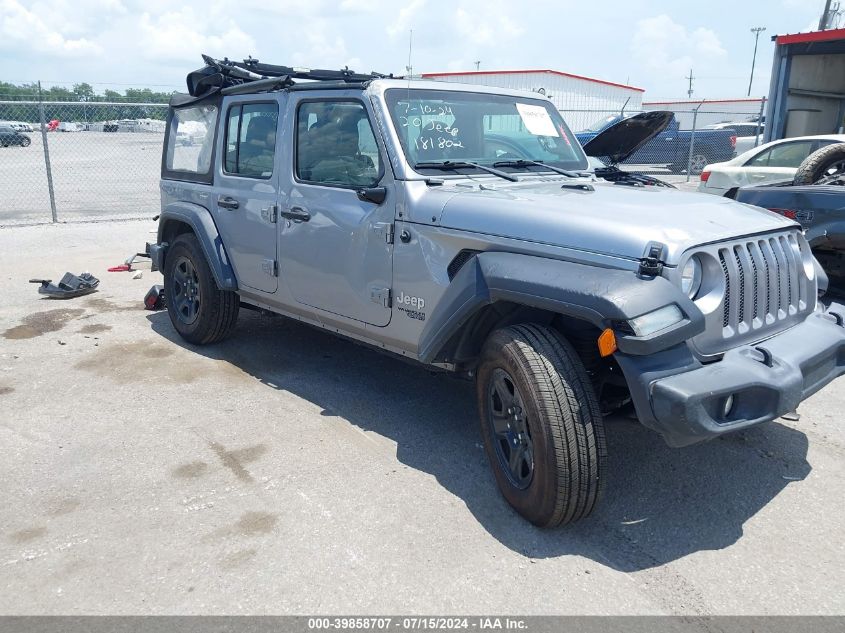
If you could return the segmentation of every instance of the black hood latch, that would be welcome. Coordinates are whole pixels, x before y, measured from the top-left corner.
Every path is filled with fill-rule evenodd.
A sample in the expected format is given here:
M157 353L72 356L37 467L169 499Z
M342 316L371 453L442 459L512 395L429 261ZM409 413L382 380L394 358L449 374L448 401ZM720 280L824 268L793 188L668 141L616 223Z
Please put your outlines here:
M655 277L661 274L664 263L662 260L665 247L664 245L656 242L650 242L646 248L644 256L640 259L640 263L638 273L641 276Z

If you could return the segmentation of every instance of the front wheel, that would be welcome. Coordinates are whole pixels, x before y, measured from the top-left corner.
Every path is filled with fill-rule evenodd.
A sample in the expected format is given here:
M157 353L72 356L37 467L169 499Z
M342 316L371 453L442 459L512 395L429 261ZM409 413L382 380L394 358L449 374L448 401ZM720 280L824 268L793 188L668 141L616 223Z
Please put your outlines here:
M196 236L190 233L183 233L174 240L167 252L164 271L165 301L172 324L184 340L196 344L207 344L221 341L229 335L235 324L239 309L239 298L236 292L222 290L218 288Z
M540 527L551 527L572 522L589 515L602 495L606 474L606 445L602 416L589 376L571 344L554 330L540 325L529 324L509 327L493 332L485 344L477 373L476 389L483 441L500 491L513 508L531 522Z
M31 140L29 138L25 138L21 140L21 147L27 147L31 144Z

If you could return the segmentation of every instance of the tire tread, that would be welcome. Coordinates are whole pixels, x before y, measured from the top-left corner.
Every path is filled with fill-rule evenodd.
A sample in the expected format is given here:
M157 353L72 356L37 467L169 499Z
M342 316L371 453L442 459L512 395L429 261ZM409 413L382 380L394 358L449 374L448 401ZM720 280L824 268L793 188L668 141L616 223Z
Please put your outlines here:
M607 454L603 423L600 408L590 379L575 349L561 334L551 328L534 324L521 324L498 330L492 335L488 344L492 348L515 347L517 359L532 383L537 404L551 434L557 480L553 495L553 511L539 525L550 527L575 521L586 517L592 512L604 491Z

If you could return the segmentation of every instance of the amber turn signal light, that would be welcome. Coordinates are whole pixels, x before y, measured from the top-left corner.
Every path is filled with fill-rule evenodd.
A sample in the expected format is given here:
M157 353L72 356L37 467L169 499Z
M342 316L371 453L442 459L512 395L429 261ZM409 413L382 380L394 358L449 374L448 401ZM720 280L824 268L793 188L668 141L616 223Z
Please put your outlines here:
M607 357L614 353L614 352L618 350L614 332L611 328L606 328L598 338L597 342L600 355L603 357Z

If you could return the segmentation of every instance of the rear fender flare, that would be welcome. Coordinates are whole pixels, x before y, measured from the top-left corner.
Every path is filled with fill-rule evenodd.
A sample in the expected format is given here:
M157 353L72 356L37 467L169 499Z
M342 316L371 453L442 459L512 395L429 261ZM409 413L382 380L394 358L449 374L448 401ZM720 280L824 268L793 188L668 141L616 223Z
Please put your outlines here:
M167 247L168 224L172 222L182 223L190 227L200 244L218 287L223 290L234 291L238 289L237 279L224 245L210 212L203 206L187 202L175 202L166 206L159 217L158 244L151 248L151 257L156 268L163 270Z
M427 363L443 361L448 343L477 312L486 306L501 301L572 317L603 329L673 303L678 304L685 318L677 324L649 336L639 337L615 332L619 351L632 354L646 354L675 345L704 331L704 317L692 301L664 277L643 277L632 271L604 268L566 261L502 252L485 252L473 257L461 268L429 317L420 338L419 359Z

